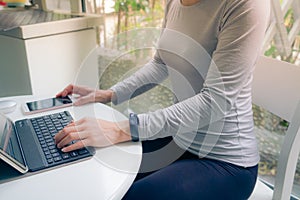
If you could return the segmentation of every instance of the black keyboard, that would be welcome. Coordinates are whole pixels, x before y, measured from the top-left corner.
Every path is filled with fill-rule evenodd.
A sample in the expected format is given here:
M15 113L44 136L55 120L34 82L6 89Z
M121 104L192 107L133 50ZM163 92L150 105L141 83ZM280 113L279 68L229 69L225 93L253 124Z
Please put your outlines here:
M63 152L59 149L56 146L54 139L55 134L56 134L72 121L72 117L69 112L66 111L40 117L30 119L32 125L36 133L38 139L46 160L49 166L49 167L63 163L72 161L76 160L93 155L94 153L92 148L90 149L85 148L66 153ZM74 143L75 141L71 142Z

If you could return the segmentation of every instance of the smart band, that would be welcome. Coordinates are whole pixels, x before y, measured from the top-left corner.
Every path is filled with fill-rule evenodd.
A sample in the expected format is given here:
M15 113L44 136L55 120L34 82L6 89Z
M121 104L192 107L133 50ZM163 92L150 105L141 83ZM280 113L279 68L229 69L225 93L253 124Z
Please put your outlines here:
M138 129L139 121L137 116L138 115L134 113L130 113L129 116L130 129L132 141L135 142L139 141L139 136Z

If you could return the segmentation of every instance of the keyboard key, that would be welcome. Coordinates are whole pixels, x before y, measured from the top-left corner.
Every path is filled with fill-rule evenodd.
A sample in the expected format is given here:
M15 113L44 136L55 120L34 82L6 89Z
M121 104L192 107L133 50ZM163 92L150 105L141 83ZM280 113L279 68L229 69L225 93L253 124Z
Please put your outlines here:
M57 124L56 129L59 130L63 129L63 126L59 125L58 126Z
M49 143L53 141L53 138L51 137L47 139L46 142L47 143Z
M63 127L67 126L69 123L70 122L64 122L62 123Z
M77 155L79 154L75 151L71 152L70 151L70 155L73 157L79 156Z
M52 145L50 146L47 147L51 150L54 149L56 149L56 146L54 145Z
M61 155L64 160L71 158L70 157L68 153L62 153L62 155Z
M39 131L36 131L37 136L38 135L41 135L42 133L42 132L38 130Z
M53 157L57 157L61 155L57 152L52 154Z
M60 157L55 157L52 159L56 162L58 162L62 160L62 158Z
M49 150L46 146L44 149L43 147L43 152L49 151Z
M58 150L56 149L51 149L50 152L52 154L58 152Z
M78 152L79 155L87 154L88 152L88 150L86 149L82 149L78 150Z
M44 139L48 142L52 141L52 138L50 134L46 134L48 135L44 135Z
M44 137L40 135L39 134L38 138L40 142L45 141Z
M52 140L52 142L47 143L48 146L55 146L55 144Z

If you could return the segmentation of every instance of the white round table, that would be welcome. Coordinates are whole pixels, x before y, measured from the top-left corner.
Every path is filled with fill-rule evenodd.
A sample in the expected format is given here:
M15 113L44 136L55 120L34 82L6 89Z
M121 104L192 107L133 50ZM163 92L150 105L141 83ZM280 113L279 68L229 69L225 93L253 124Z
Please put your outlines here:
M142 151L141 143L128 142L104 148L97 148L96 153L91 159L74 163L64 166L35 174L28 174L13 180L2 180L0 184L0 199L5 200L17 200L21 199L32 200L51 200L68 199L77 200L88 199L92 200L97 199L121 199L133 182L141 163ZM40 114L28 115L24 115L21 110L21 103L31 100L37 100L38 98L31 96L17 96L19 97L0 98L0 100L14 99L18 104L15 111L6 115L14 121L24 118L30 118L58 112L64 110L68 110L72 115L75 120L79 119L86 116L99 118L112 121L117 121L125 119L122 114L108 106L98 103L90 104L77 107L70 107L47 112Z

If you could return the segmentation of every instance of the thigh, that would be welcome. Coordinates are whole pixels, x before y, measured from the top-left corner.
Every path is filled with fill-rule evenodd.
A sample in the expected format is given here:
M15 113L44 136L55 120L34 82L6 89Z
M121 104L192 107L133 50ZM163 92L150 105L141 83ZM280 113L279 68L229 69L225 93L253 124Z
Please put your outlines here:
M189 159L187 160L180 160L135 182L124 197L123 199L169 199L232 199L237 200L242 199L246 199L250 196L255 184L257 173L257 167L247 168L237 167L237 166L226 163L208 159Z
M181 157L185 152L186 151L177 146L177 144L173 141L172 137L166 137L164 138L160 138L155 140L143 141L142 143L143 149L143 153L142 160L136 180L138 180L150 174L167 166L181 158Z
M143 149L143 153L142 160L139 171L135 180L136 181L149 175L173 163L174 162L185 159L196 159L200 158L196 155L192 154L189 152L182 149L178 146L177 145L172 138L173 137L167 137L165 138L160 138L155 140L143 141L142 143Z

